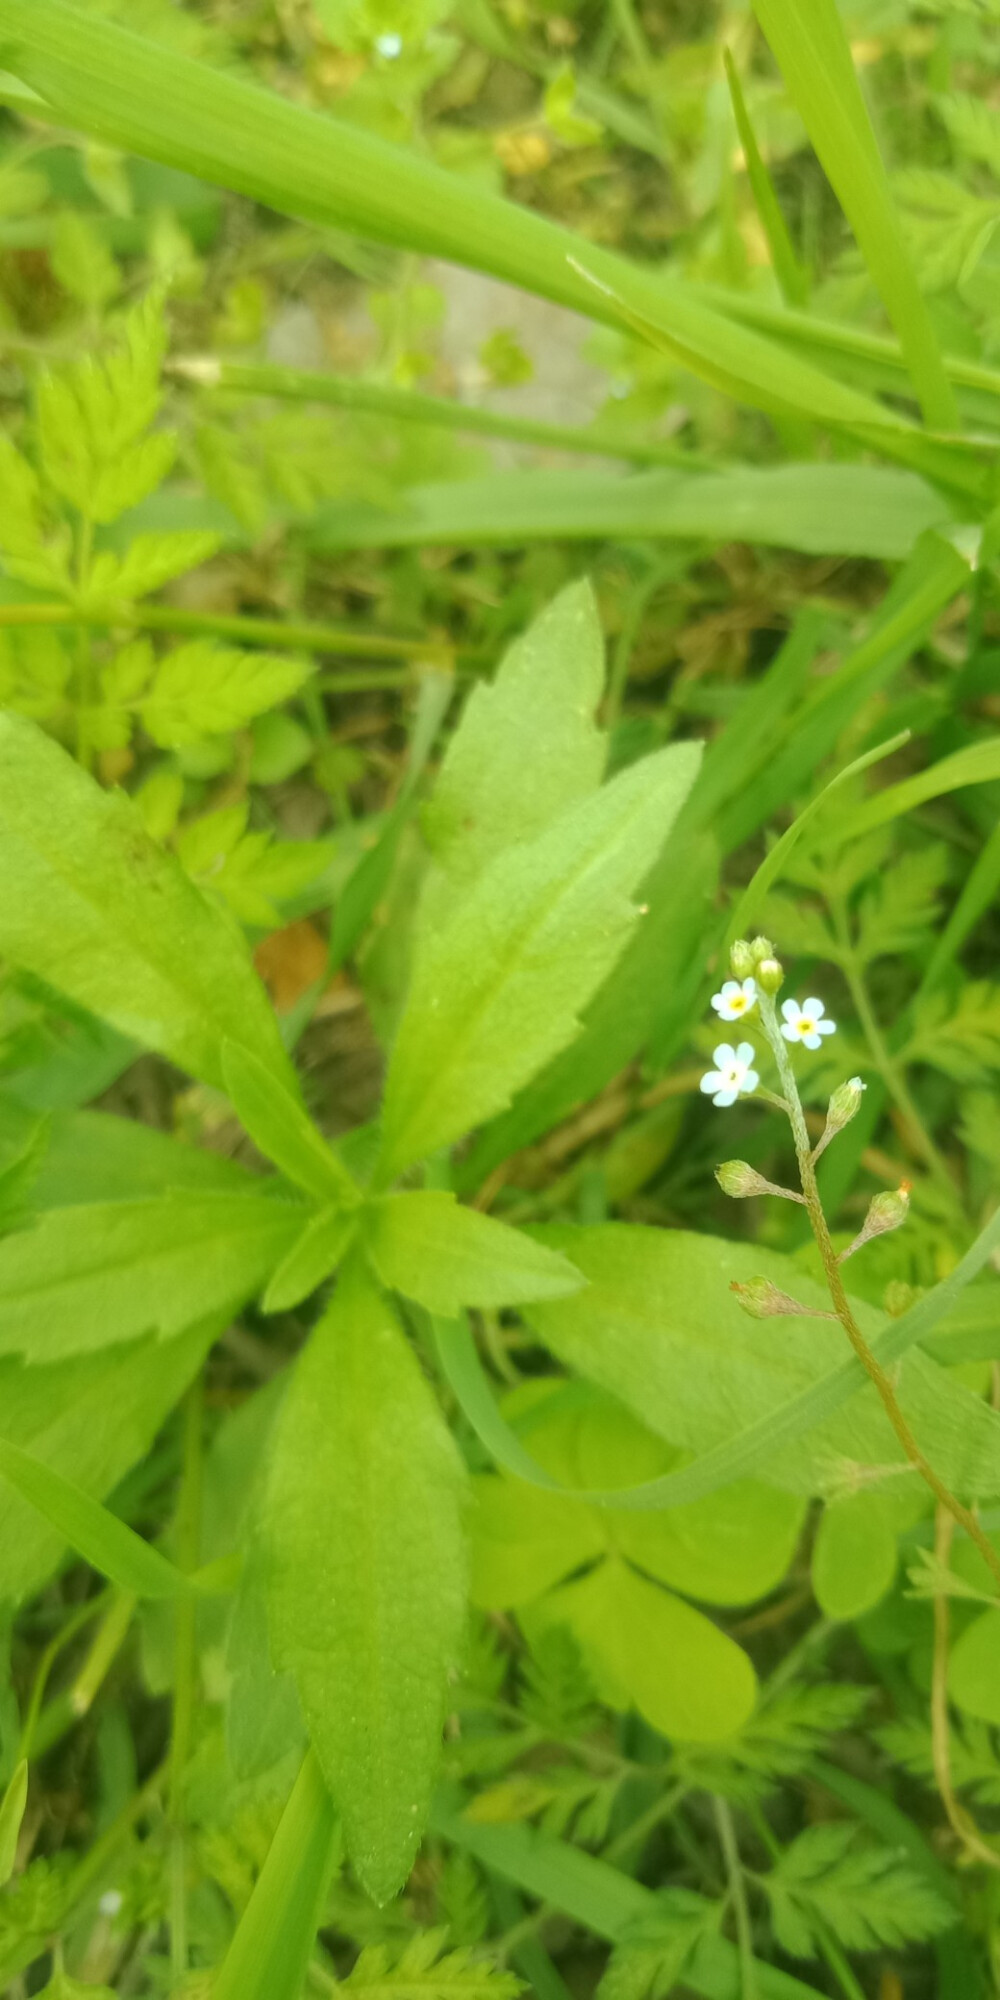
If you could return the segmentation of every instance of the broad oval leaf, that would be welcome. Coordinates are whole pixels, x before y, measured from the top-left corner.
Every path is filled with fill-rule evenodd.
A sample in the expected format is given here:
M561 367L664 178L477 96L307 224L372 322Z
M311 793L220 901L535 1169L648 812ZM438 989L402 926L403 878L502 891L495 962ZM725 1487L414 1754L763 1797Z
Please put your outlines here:
M949 1665L948 1688L952 1701L968 1714L1000 1728L1000 1609L989 1609L968 1625L954 1644Z
M352 1863L369 1893L382 1902L395 1893L409 1872L426 1820L438 1760L448 1675L457 1662L464 1609L466 1564L460 1516L464 1477L457 1451L395 1314L356 1256L348 1263L333 1300L300 1360L280 1418L268 1498L269 1598L274 1665L293 1673L313 1747L342 1817Z
M149 836L134 805L121 792L105 792L56 744L26 718L7 712L0 714L0 951L15 964L30 970L143 1045L154 1048L207 1082L222 1087L221 1046L226 1035L237 1041L295 1090L294 1073L283 1047L276 1020L236 926L188 880L176 860Z
M385 1105L382 1180L392 1180L413 1161L453 1140L506 1105L514 1092L579 1031L581 1011L619 958L638 915L629 893L648 871L696 775L701 746L681 743L628 769L566 813L535 840L500 853L421 953L390 1066Z

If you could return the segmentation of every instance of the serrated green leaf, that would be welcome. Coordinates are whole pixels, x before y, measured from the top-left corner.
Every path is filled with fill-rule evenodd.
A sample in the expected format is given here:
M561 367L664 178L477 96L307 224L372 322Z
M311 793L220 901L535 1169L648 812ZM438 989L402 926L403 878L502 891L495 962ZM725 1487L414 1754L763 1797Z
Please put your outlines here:
M168 1193L158 1198L78 1205L44 1212L30 1227L0 1240L0 1354L23 1354L36 1363L158 1334L161 1339L174 1337L206 1313L231 1310L262 1288L298 1233L303 1212L297 1204L251 1195Z
M624 1939L616 1947L597 1988L596 2000L667 2000L678 1984L697 1944L707 1932L718 1930L724 1907L682 1888L669 1888L659 1892L648 1914L630 1926Z
M294 1091L297 1086L269 1003L251 968L242 939L223 914L189 883L177 863L150 838L135 807L121 793L104 793L68 756L27 720L8 714L0 716L0 949L8 959L34 973L145 1046L156 1048L204 1080L221 1086L221 1043L227 1035L246 1047Z
M500 853L421 953L390 1067L385 1100L383 1180L393 1180L409 1163L449 1142L497 1110L578 1031L579 1013L618 959L637 916L628 893L648 870L697 771L698 747L684 744L665 750L626 771L566 813L535 840Z
M550 823L597 788L603 772L607 741L594 722L604 683L603 641L592 588L586 580L565 588L505 654L492 683L475 687L449 744L430 803L420 816L434 862L424 893L419 922L433 932L446 920L454 900L467 890L498 852L539 835Z
M529 1299L566 1296L584 1283L567 1258L547 1251L524 1234L468 1207L459 1206L453 1193L428 1189L384 1197L368 1206L363 1215L363 1243L382 1282L445 1317L454 1317L464 1306L488 1308L517 1304Z
M100 550L94 557L82 599L82 608L92 610L111 604L130 603L158 589L169 580L199 566L219 548L221 537L212 531L191 530L156 533L139 533L132 538L124 554L120 556L111 550Z
M66 292L81 304L98 312L121 288L121 275L104 238L83 213L67 207L57 213L50 257L53 273Z
M353 1866L372 1896L384 1901L397 1890L409 1870L425 1823L438 1757L448 1671L457 1655L463 1614L465 1563L460 1522L462 1465L392 1308L354 1258L345 1268L332 1303L299 1361L279 1423L267 1507L270 1611L274 1664L293 1673L315 1751L341 1813Z
M167 338L160 303L152 296L128 313L117 342L103 354L87 354L83 359L43 373L35 392L35 418L41 467L47 482L86 519L108 524L159 486L174 458L176 439L166 431L147 434L160 406L159 370Z
M175 649L160 662L152 689L142 705L141 714L144 731L161 747L174 748L241 728L255 716L296 694L313 669L307 664L286 656L226 648L206 639L198 639Z
M770 1899L776 1936L785 1950L798 1957L816 1957L825 1928L849 1950L871 1950L881 1945L900 1946L934 1936L956 1923L956 1913L900 1851L867 1841L853 1821L809 1827L794 1840L771 1871L760 1879Z
M253 1141L292 1181L322 1202L354 1205L361 1199L355 1182L307 1114L300 1100L257 1056L234 1040L226 1039L222 1052L223 1079L229 1099Z
M448 1933L444 1930L418 1932L400 1948L378 1943L364 1947L351 1973L341 1983L349 1993L364 1993L372 2000L454 2000L510 2000L523 1990L523 1983L514 1972L505 1971L465 1947L450 1951L445 1950Z

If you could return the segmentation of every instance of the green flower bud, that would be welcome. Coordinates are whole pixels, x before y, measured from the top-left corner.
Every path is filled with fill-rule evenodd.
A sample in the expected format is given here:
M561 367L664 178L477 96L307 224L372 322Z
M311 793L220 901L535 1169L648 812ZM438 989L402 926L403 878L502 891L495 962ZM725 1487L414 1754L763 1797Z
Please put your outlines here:
M736 1199L762 1195L773 1195L801 1203L805 1200L801 1194L772 1182L759 1174L746 1162L739 1160L723 1162L715 1171L715 1176L724 1193Z
M775 948L771 940L765 936L759 934L751 942L749 948L751 956L751 972L763 961L774 957Z
M740 981L753 974L754 964L750 944L744 939L738 939L733 944L730 951L730 964L733 975Z
M853 1119L859 1109L866 1086L860 1078L856 1076L849 1079L835 1090L829 1101L825 1127L813 1155L814 1160L818 1159L832 1139L840 1131Z
M781 1290L770 1279L760 1276L744 1282L732 1281L729 1288L745 1312L758 1320L774 1316L803 1316L833 1319L837 1315L803 1305Z
M784 969L775 957L767 957L757 962L756 977L759 986L766 993L773 996L779 991L784 979Z
M889 1190L873 1196L862 1228L849 1246L840 1254L840 1261L844 1261L873 1238L896 1229L907 1219L910 1202L909 1191L910 1183L903 1181L897 1190Z
M854 1076L838 1087L830 1098L827 1115L827 1130L831 1136L843 1129L854 1117L860 1108L866 1086L859 1076Z
M737 1199L751 1197L768 1191L769 1184L747 1163L741 1160L732 1160L721 1163L715 1170L715 1177L723 1192L729 1196Z

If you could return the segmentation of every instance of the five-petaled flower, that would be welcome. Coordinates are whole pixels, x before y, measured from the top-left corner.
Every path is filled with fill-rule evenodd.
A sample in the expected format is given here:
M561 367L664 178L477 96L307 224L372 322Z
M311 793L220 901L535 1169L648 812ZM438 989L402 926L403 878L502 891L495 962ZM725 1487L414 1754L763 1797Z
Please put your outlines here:
M712 1094L715 1106L730 1107L740 1094L752 1092L759 1084L759 1073L752 1067L755 1052L750 1042L741 1042L735 1050L730 1044L721 1044L715 1048L712 1056L717 1067L701 1077L700 1088L703 1093Z
M784 1019L781 1031L788 1042L802 1042L810 1051L821 1047L821 1037L834 1033L836 1026L834 1021L826 1017L824 1003L818 998L810 997L800 1006L798 1002L790 999L782 1003L781 1011Z
M736 1021L751 1011L756 1003L756 983L753 977L746 977L740 982L732 978L724 982L720 991L712 996L712 1005L722 1021Z

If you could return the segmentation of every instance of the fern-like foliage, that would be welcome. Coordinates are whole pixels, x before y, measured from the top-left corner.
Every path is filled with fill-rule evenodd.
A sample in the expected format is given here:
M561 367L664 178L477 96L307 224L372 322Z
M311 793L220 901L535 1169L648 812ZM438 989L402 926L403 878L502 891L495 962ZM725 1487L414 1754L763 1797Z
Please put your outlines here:
M933 993L917 1005L913 1033L903 1059L908 1063L921 1062L932 1066L959 1083L973 1083L1000 1066L1000 987L985 980L966 985L954 1000L943 993Z
M398 1953L385 1943L364 1948L350 1975L339 1983L347 1993L364 1993L371 2000L511 2000L524 1989L520 1978L467 1948L446 1949L447 1931L439 1929L418 1933Z
M949 1740L949 1756L951 1776L956 1789L965 1791L982 1806L1000 1806L1000 1748L996 1733L988 1724L969 1717L953 1719ZM890 1723L876 1732L878 1740L892 1760L931 1789L936 1791L931 1734L926 1724L915 1720Z
M845 1949L861 1951L925 1940L952 1926L957 1913L914 1867L905 1852L871 1843L853 1821L808 1827L786 1850L772 1872L758 1879L769 1900L775 1936L782 1948L795 1958L815 1957L822 1932L830 1932Z
M663 2000L675 1991L700 1939L718 1927L724 1906L681 1888L672 1888L658 1895L656 1909L632 1926L614 1951L597 1990L599 2000Z
M521 1663L519 1681L519 1706L526 1721L536 1727L543 1736L555 1740L571 1740L587 1733L594 1727L597 1717L594 1690L577 1642L568 1627L553 1626L541 1634L532 1650Z
M858 1721L870 1699L869 1690L851 1683L792 1684L753 1715L738 1736L710 1749L683 1749L677 1756L678 1773L693 1786L716 1792L737 1802L752 1802L767 1794L782 1779L798 1776L831 1739Z

